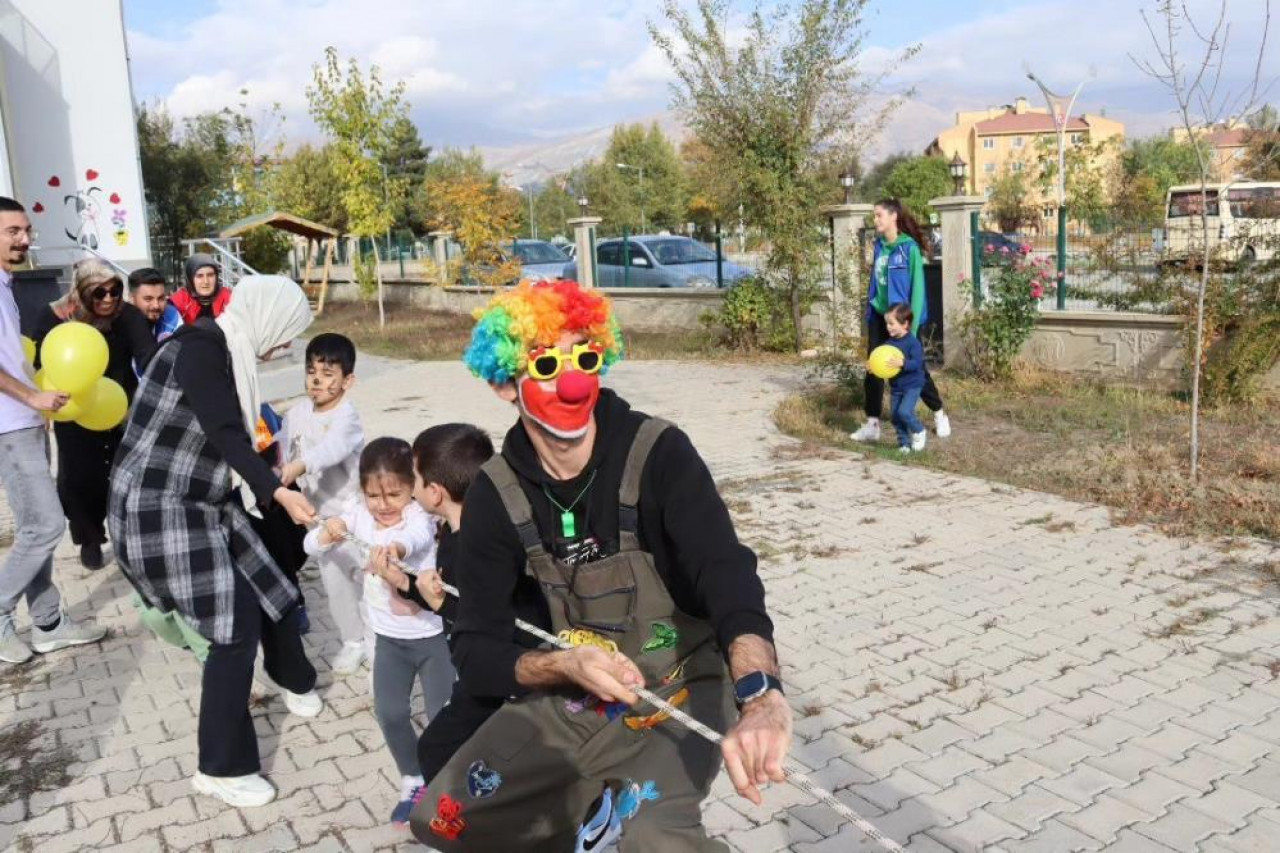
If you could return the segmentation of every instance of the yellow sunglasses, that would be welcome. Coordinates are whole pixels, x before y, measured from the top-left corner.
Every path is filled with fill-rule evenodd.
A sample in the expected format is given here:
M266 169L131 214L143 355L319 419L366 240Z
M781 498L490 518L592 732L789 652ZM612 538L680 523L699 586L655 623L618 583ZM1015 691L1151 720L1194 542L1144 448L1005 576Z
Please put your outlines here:
M562 371L564 361L571 361L575 369L583 373L592 374L599 372L603 365L604 346L596 342L575 344L569 354L563 353L559 347L538 347L529 353L527 371L530 377L539 381L546 381L556 378Z

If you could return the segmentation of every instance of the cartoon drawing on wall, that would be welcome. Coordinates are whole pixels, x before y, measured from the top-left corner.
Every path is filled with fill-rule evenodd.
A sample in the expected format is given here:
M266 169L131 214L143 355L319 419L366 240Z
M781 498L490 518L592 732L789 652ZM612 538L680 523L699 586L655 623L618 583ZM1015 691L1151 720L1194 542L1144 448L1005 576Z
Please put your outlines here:
M93 250L101 249L101 233L99 223L103 208L105 191L99 186L91 185L85 189L63 196L63 204L68 219L62 230L70 240ZM128 209L120 206L122 199L119 193L113 191L104 201L112 206L110 221L115 244L122 247L129 244L129 232L127 228ZM85 173L86 181L93 182L100 177L99 172L88 168ZM47 182L49 187L56 189L62 185L58 175L52 175ZM37 201L32 208L33 213L42 214L45 210L44 205Z

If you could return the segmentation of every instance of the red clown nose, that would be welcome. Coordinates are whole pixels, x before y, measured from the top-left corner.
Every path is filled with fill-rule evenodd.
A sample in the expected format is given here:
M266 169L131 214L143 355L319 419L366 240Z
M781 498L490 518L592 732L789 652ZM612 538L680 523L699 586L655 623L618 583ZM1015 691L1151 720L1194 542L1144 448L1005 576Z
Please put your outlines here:
M559 399L567 404L574 404L582 402L589 398L597 386L598 380L594 374L588 374L575 370L570 370L561 374L556 383L556 392Z

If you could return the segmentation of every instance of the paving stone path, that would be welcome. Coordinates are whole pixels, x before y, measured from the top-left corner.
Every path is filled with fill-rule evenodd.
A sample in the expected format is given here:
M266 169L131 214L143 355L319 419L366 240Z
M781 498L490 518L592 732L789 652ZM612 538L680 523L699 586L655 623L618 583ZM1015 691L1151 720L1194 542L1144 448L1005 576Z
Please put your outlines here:
M1028 491L805 446L777 434L769 413L804 380L794 371L697 364L624 363L608 378L636 407L678 421L705 455L747 540L759 551L797 725L796 757L814 769L815 779L912 851L1280 850L1280 589L1274 543L1187 543L1139 526L1113 527L1106 510ZM24 851L363 851L416 849L406 835L385 823L396 796L396 776L373 717L364 675L336 681L323 663L339 646L314 581L306 588L314 631L308 638L328 710L314 721L290 717L278 697L266 697L255 709L266 771L281 795L267 808L237 811L191 792L200 670L192 658L149 637L132 614L130 589L117 570L83 572L64 541L55 572L74 612L112 627L102 646L63 651L23 668L0 668L0 752L18 758L0 766L0 849ZM454 363L406 364L358 384L355 395L369 435L402 435L443 420L472 420L501 436L514 414ZM790 786L773 786L759 809L734 796L723 774L706 806L706 823L738 852L875 850L874 844ZM953 441L978 441L957 411ZM63 787L23 793L65 773Z

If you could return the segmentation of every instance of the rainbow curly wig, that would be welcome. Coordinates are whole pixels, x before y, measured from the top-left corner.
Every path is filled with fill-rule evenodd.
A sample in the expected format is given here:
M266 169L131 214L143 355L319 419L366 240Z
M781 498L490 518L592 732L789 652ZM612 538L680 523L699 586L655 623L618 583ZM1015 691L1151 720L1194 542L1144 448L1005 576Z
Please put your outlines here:
M601 293L582 289L576 281L560 281L534 284L526 281L511 290L499 293L482 309L475 311L477 322L463 360L474 375L495 385L515 380L526 368L529 352L538 346L554 343L565 331L580 332L605 346L602 373L624 356L622 336L608 299Z

